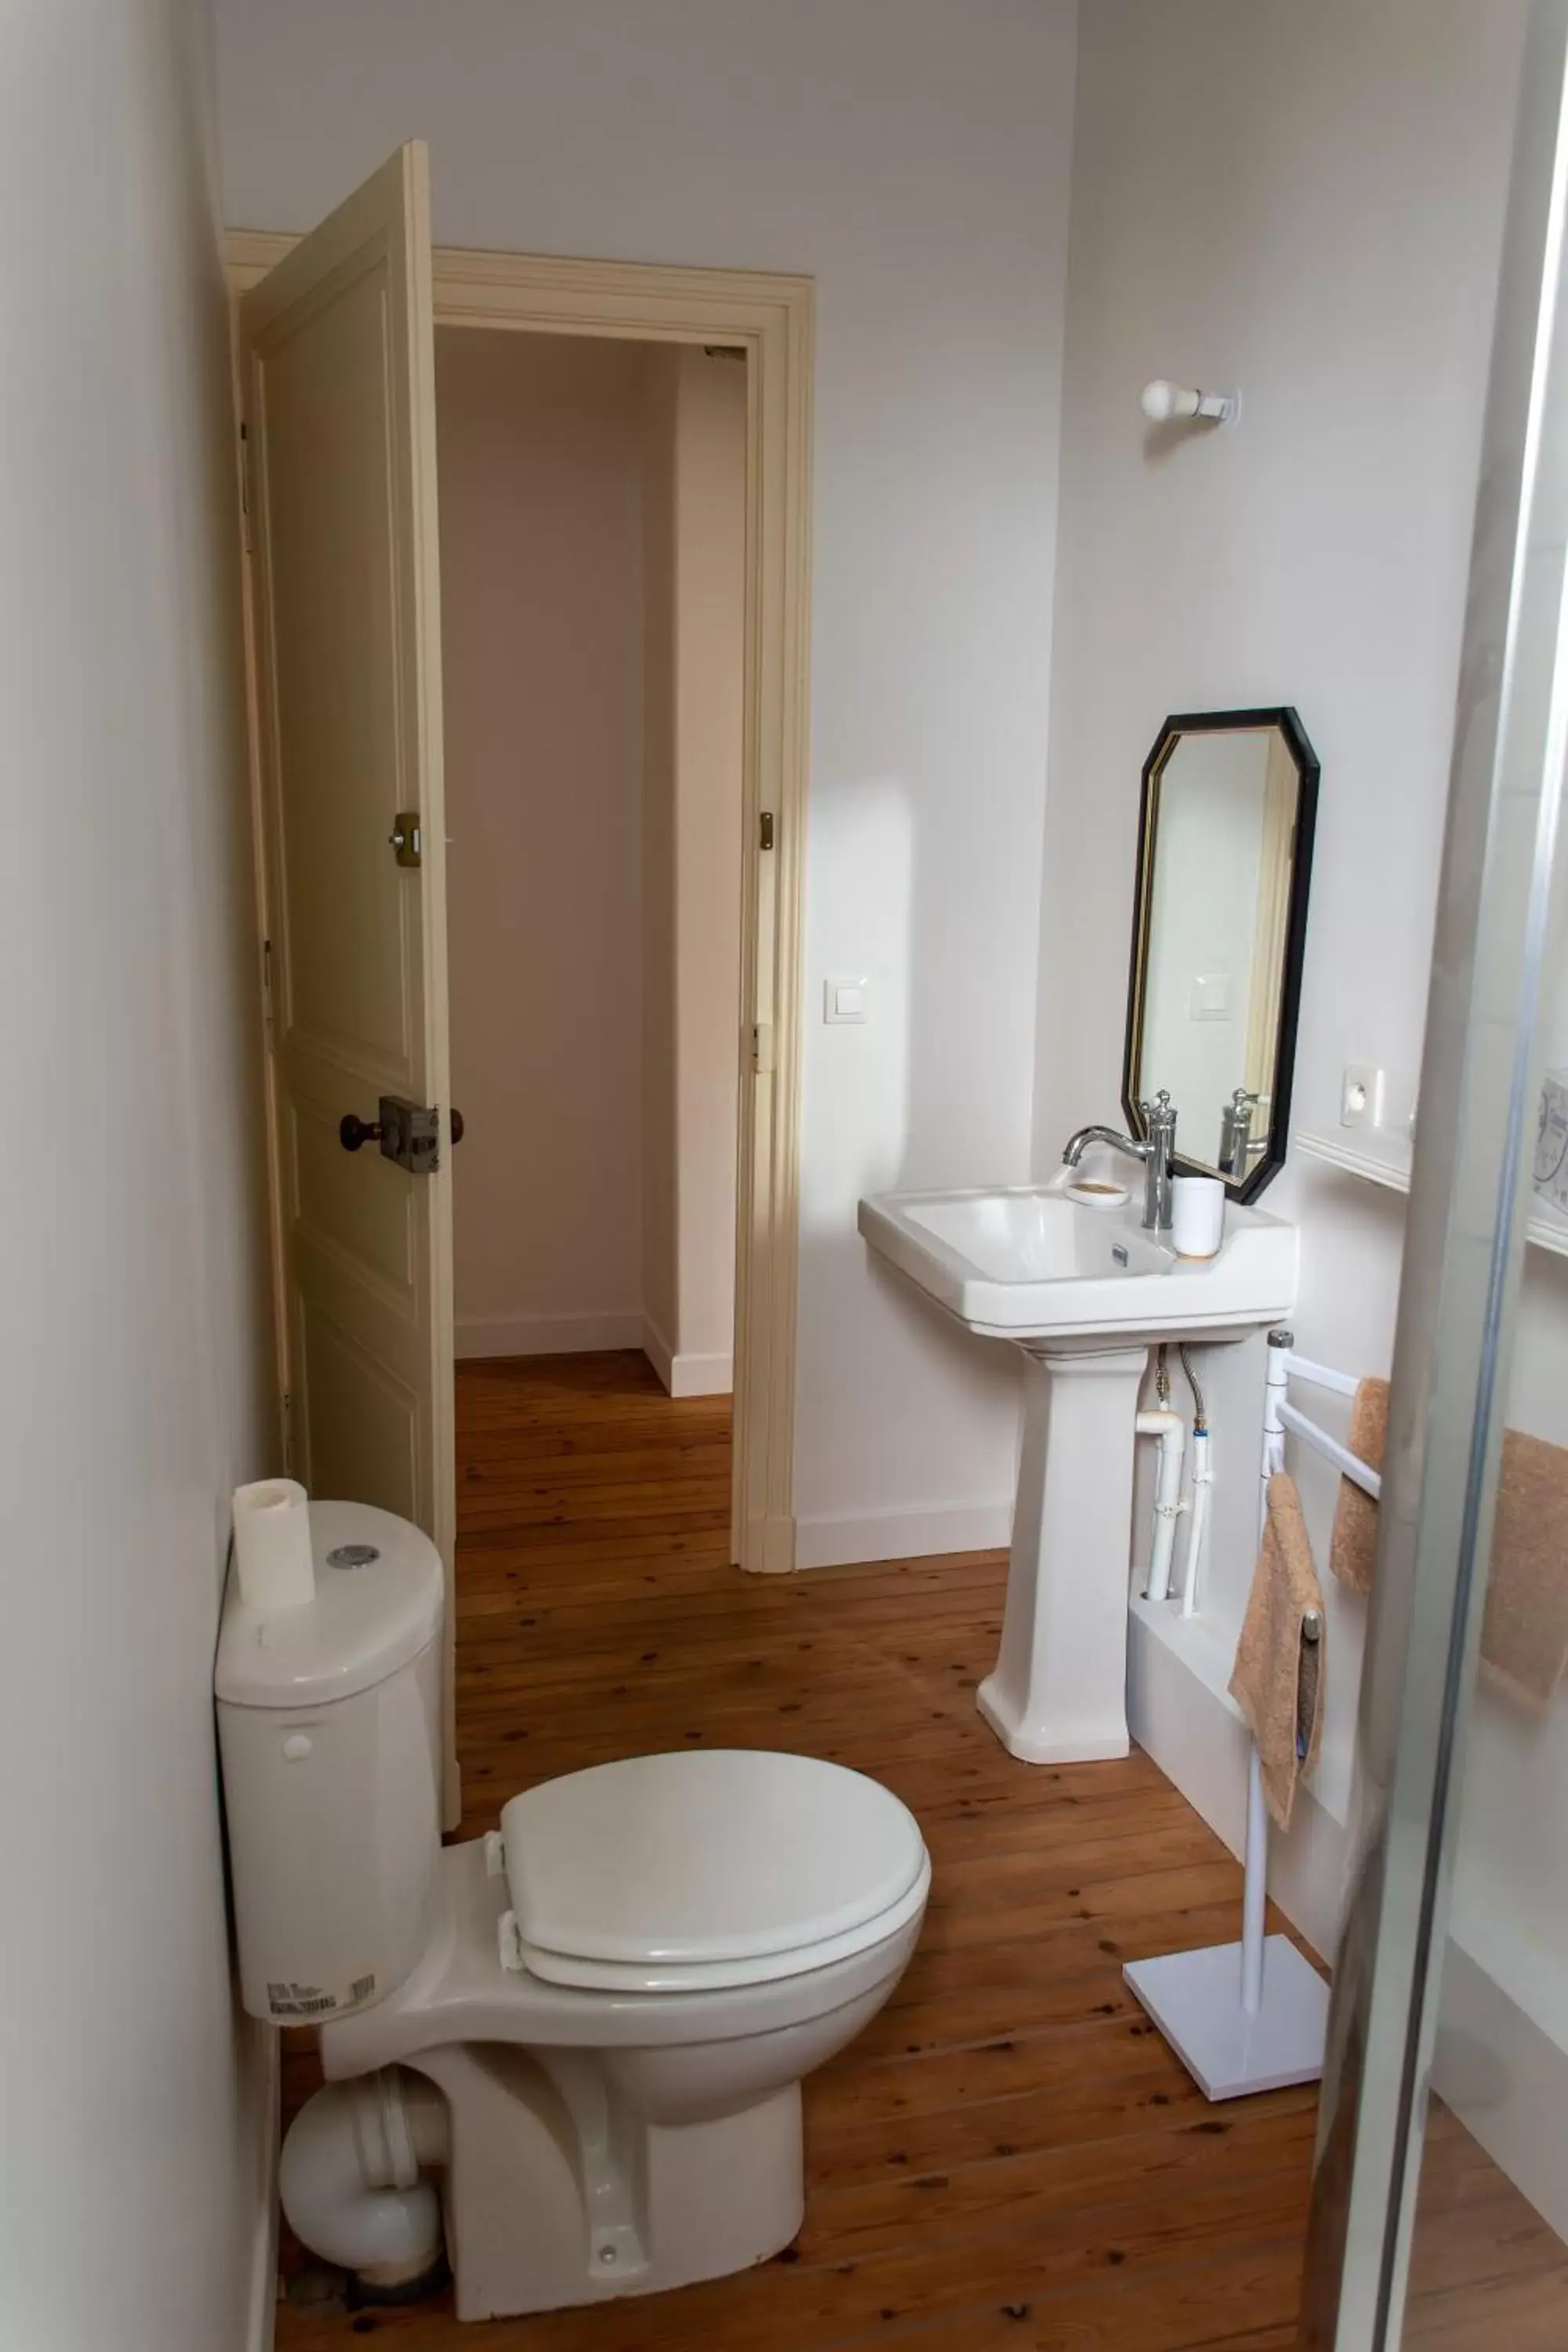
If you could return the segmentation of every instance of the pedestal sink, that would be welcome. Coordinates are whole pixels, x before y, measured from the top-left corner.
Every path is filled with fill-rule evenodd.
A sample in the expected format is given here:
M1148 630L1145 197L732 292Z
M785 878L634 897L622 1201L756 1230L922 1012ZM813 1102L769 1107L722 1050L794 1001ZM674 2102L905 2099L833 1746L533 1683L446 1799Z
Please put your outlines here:
M1150 1346L1162 1340L1234 1340L1288 1316L1296 1294L1299 1242L1294 1226L1258 1210L1227 1205L1223 1247L1212 1261L1185 1261L1140 1224L1137 1202L1109 1211L1071 1201L1059 1177L1040 1187L882 1194L860 1201L858 1226L868 1243L970 1331L1016 1343L1025 1355L1025 1419L1003 1634L996 1666L978 1690L979 1710L1012 1754L1034 1763L1125 1756L1128 1589L1136 1412Z

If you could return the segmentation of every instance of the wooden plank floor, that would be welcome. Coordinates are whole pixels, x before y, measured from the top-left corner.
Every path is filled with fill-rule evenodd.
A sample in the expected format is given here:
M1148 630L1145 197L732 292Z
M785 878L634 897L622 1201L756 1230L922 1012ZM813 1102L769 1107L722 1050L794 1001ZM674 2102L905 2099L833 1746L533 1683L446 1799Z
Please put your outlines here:
M403 2312L279 2312L278 2352L333 2352L370 2335L395 2352L841 2352L875 2343L931 2352L1285 2352L1292 2346L1314 2125L1314 2093L1290 2091L1211 2110L1121 1986L1123 1958L1229 1937L1236 1928L1240 1877L1227 1853L1146 1759L1050 1769L1015 1763L976 1717L973 1686L994 1659L1005 1563L987 1554L777 1579L746 1578L728 1566L728 1401L669 1402L639 1356L466 1365L459 1373L458 1725L468 1837L492 1826L506 1797L552 1774L636 1751L691 1745L765 1745L831 1757L878 1775L914 1809L934 1857L934 1889L921 1945L892 2002L857 2043L805 2084L809 2203L797 2245L755 2271L688 2290L542 2317L458 2328L447 2298ZM1556 2242L1490 2167L1484 2254L1447 2262L1421 2344L1450 2352L1502 2339L1448 2329L1485 2316L1488 2281L1521 2295L1534 2286ZM309 2091L314 2061L300 2053L289 2063L289 2104Z

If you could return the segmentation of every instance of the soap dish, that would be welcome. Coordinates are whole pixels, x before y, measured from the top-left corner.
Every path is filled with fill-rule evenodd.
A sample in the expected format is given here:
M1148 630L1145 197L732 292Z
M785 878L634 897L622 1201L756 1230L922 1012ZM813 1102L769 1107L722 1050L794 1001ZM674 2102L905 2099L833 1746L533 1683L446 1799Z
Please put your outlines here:
M1129 1188L1114 1181L1102 1179L1083 1179L1071 1181L1064 1188L1066 1197L1088 1207L1103 1210L1113 1210L1125 1205L1131 1198Z

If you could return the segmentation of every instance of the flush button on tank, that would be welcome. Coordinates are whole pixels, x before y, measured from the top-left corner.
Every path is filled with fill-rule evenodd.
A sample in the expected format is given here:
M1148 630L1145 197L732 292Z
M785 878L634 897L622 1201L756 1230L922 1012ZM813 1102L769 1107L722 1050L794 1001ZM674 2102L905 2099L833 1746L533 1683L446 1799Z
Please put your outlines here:
M282 1751L285 1759L291 1761L299 1761L307 1759L312 1751L312 1742L309 1736L301 1732L296 1732L284 1738Z

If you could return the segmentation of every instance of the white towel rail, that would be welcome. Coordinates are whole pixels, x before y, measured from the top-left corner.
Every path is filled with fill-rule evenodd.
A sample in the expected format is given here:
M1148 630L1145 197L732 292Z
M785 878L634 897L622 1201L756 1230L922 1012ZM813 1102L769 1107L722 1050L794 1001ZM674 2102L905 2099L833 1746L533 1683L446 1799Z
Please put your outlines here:
M1256 1744L1249 1754L1241 1942L1131 1963L1123 1970L1128 1984L1212 2101L1317 2080L1321 2074L1328 2008L1328 1987L1288 1937L1266 1936L1268 1821ZM1268 1480L1283 1466L1286 1433L1299 1436L1375 1498L1382 1493L1380 1475L1289 1402L1290 1378L1352 1397L1359 1385L1355 1377L1293 1353L1293 1334L1279 1329L1268 1333L1259 1489L1259 1536L1268 1521ZM1303 1625L1308 1639L1322 1638L1322 1622L1311 1612Z
M1381 1496L1381 1475L1289 1402L1287 1392L1289 1381L1295 1377L1329 1391L1353 1397L1359 1383L1355 1377L1294 1354L1289 1332L1271 1331L1268 1339L1261 1472L1260 1531L1267 1517L1267 1486L1269 1476L1283 1467L1283 1437L1287 1430L1298 1435L1375 1499Z

